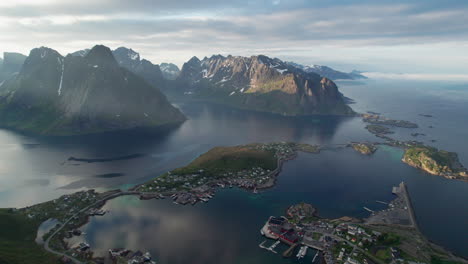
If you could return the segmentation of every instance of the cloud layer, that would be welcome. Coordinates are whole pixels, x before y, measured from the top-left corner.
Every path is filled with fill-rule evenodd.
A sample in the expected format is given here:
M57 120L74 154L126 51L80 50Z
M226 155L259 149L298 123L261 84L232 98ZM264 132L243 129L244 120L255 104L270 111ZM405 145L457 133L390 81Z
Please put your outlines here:
M460 67L468 60L468 5L457 1L411 1L411 5L404 1L364 1L340 0L336 1L312 0L265 1L243 0L226 1L204 0L155 1L143 0L138 1L108 0L96 1L21 0L0 2L0 50L26 52L37 46L49 46L65 54L80 49L87 48L99 43L113 47L128 46L140 52L142 56L156 62L168 61L180 64L194 55L203 57L219 53L224 54L249 55L261 53L286 59L293 59L302 63L326 64L347 70L356 67L371 71L383 71L438 72L462 74Z

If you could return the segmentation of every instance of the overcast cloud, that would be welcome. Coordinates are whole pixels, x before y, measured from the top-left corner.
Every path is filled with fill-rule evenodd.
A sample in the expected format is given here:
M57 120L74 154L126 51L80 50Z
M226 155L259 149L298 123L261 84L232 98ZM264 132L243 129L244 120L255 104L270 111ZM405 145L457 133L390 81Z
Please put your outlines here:
M180 65L194 55L201 57L217 54L249 55L263 54L306 64L324 64L344 70L358 69L373 72L383 72L421 74L468 74L468 1L442 1L421 0L417 1L297 0L233 0L229 1L203 0L157 1L141 0L128 1L118 0L82 0L78 1L52 0L0 1L0 50L27 53L34 47L47 46L57 50L62 54L102 44L115 48L122 46L129 46L154 63L173 62Z

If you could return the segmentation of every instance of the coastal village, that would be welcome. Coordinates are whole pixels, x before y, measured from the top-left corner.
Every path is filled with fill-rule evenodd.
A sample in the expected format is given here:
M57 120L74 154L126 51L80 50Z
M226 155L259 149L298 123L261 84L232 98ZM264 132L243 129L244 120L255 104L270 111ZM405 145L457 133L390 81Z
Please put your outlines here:
M256 144L241 146L241 150L237 151L236 147L231 151L229 147L221 156L216 156L217 161L223 159L223 167L214 167L210 164L205 166L201 165L178 169L167 173L155 179L136 188L141 194L141 199L160 199L170 196L176 204L195 204L198 202L206 202L214 196L217 188L231 188L236 187L254 192L274 186L277 177L284 162L295 158L298 151L317 153L319 152L319 147L305 144L287 143L282 143ZM239 162L239 153L244 160ZM225 166L229 163L235 164L232 166ZM203 155L209 155L209 152Z
M409 264L424 263L430 263L432 256L427 252L436 252L431 243L422 239L422 235L418 232L411 205L405 184L401 182L399 186L394 187L392 191L396 198L388 204L388 208L377 212L373 212L369 218L362 220L346 217L335 219L323 219L318 217L315 209L309 204L304 203L292 206L286 211L286 216L277 217L271 216L259 232L268 239L258 246L275 254L279 253L275 249L281 242L290 247L282 253L282 257L290 257L301 259L305 257L309 249L314 250L312 261L313 263L342 264L364 264L405 263Z
M299 152L317 153L328 148L313 145L281 142L280 143L254 144L240 146L215 148L200 156L187 166L173 170L127 191L116 190L103 193L98 193L93 190L66 195L52 201L20 209L18 212L39 223L54 218L58 223L44 234L42 240L45 248L57 254L65 254L62 263L82 263L91 261L95 263L104 263L104 259L111 259L113 263L155 263L149 252L135 251L123 248L111 249L107 258L94 256L91 246L86 241L70 246L66 240L84 234L79 230L92 216L99 217L107 213L101 209L107 200L124 195L136 195L143 199L172 199L175 204L185 205L208 201L215 196L216 191L223 188L239 188L255 193L273 186L284 162L295 158ZM417 230L406 189L403 183L392 191L398 197L388 205L388 209L378 212L366 208L372 215L364 222L350 218L344 218L333 220L322 219L317 216L317 211L312 206L304 204L289 207L286 217L270 217L260 232L266 237L275 241L269 246L267 240L259 244L260 248L276 253L275 248L281 243L288 245L289 249L283 253L284 257L296 257L300 260L306 256L309 248L316 250L313 260L322 259L328 264L341 263L359 264L408 263L429 263L424 254L413 257L400 248L400 238L415 235L423 240ZM367 143L353 142L337 148L351 147L364 155L372 155L377 149L377 145L389 143ZM382 226L402 227L409 228L414 231L396 237ZM403 142L407 149L420 146L415 143ZM426 242L419 246L431 252Z

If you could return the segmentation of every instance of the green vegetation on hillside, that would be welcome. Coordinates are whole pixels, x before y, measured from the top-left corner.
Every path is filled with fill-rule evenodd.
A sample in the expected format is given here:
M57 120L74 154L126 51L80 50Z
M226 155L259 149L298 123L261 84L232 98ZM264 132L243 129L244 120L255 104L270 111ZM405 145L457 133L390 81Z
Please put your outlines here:
M421 145L408 148L405 152L403 159L403 161L407 163L412 166L422 169L432 174L438 175L449 174L457 174L461 176L466 176L466 171L463 167L459 162L457 154L453 152L449 152L437 149L432 147L426 146Z
M186 174L197 173L201 170L203 170L205 175L217 175L221 173L236 172L250 169L254 167L259 167L264 169L273 170L277 168L277 160L273 151L270 151L255 149L249 146L237 146L235 147L216 147L205 153L186 166L172 171L173 174Z
M36 219L30 219L24 214L12 209L0 209L0 263L2 264L6 263L10 264L23 263L58 263L58 257L45 251L42 247L35 243L36 233L41 221Z

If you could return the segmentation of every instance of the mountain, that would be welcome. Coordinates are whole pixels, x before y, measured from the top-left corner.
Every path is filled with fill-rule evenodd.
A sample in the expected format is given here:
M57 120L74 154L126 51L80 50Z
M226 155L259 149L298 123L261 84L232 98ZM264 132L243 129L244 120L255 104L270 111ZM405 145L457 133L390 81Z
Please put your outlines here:
M131 49L123 47L120 47L113 51L113 54L120 66L125 68L138 75L145 79L146 81L154 87L162 90L166 83L160 68L159 65L152 64L151 62L145 59L140 59L140 55L136 52Z
M316 65L306 66L292 62L286 62L289 64L293 66L303 70L310 73L316 73L322 76L332 80L347 79L353 80L356 79L366 79L368 78L363 75L361 75L361 72L355 71L355 70L349 73L347 73L335 70L327 66Z
M350 107L346 104L344 98L333 81L321 77L317 74L306 72L276 58L273 59L262 55L247 57L214 55L214 56L200 60L195 56L184 64L172 92L189 99L204 100L231 105L236 107L285 115L301 115L324 114L347 115L354 113Z
M170 80L175 80L178 76L180 72L180 70L177 66L177 65L170 63L162 63L159 65L162 72L164 78Z
M3 60L1 61L0 72L0 82L2 82L5 80L9 78L16 73L19 72L27 56L24 55L19 53L8 52L4 52L3 56Z
M83 57L89 53L90 49L86 49L82 50L76 51L72 53L70 53L70 55L74 56Z
M110 49L104 46L98 45L92 48L84 57L68 55L64 57L54 50L46 47L36 48L31 51L18 75L4 83L0 90L0 126L36 133L50 135L71 135L97 133L101 132L139 128L150 128L183 122L185 118L181 112L170 104L162 93L150 85L142 78L128 70L119 66Z

